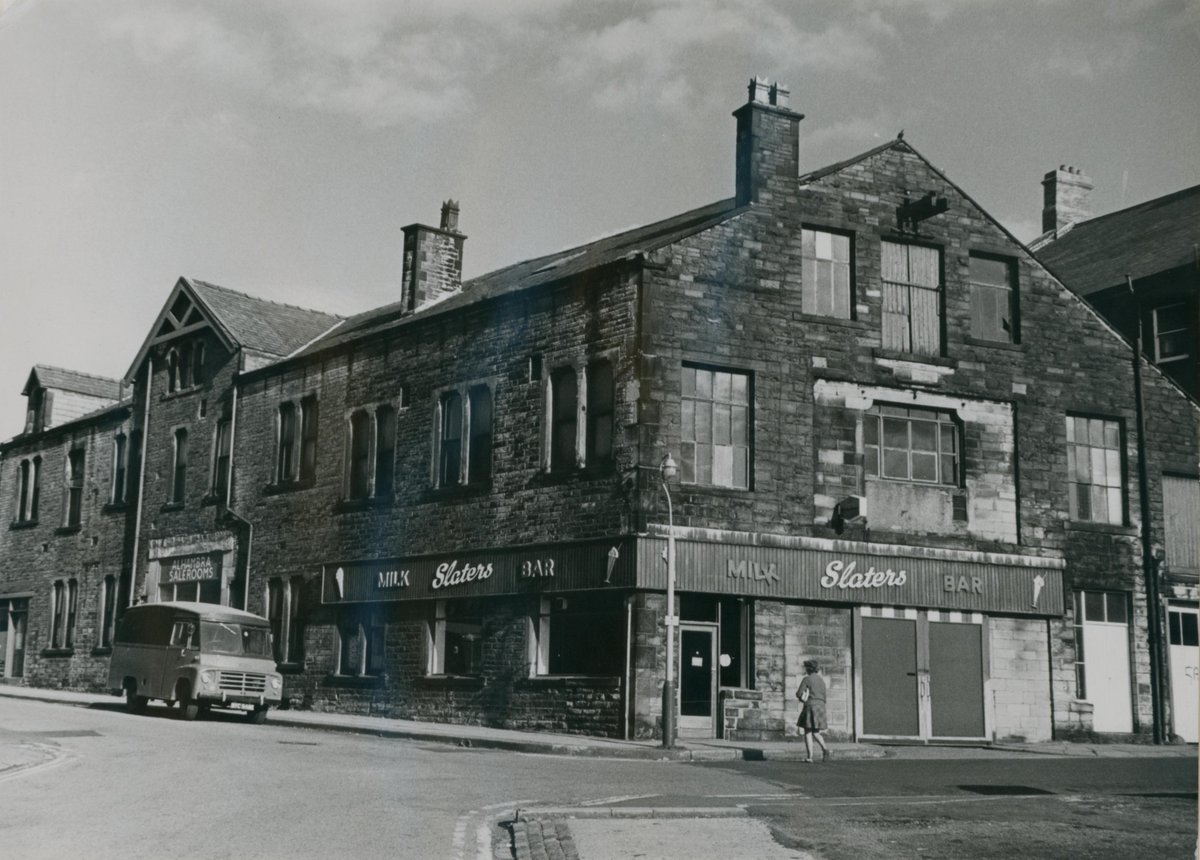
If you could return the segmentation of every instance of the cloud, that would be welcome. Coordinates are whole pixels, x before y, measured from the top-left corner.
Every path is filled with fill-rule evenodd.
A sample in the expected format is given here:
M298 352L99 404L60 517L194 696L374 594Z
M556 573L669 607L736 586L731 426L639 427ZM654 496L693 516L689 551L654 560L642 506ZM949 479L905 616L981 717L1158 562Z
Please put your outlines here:
M147 4L118 3L102 31L108 38L127 42L142 62L157 66L168 65L203 79L235 87L292 108L313 108L350 116L372 128L412 121L434 121L471 106L471 82L504 58L510 40L535 28L521 24L554 15L567 0L507 0L503 3L474 3L461 0L427 3L362 0L349 4L327 0L267 0L252 4L220 2L203 5L167 0Z
M721 59L748 62L751 69L819 69L825 72L869 73L877 67L879 54L871 40L894 31L876 15L866 15L857 26L834 22L812 30L801 27L798 3L777 4L766 0L692 0L662 0L640 15L589 27L577 27L564 35L553 74L569 84L591 86L593 101L605 108L620 108L638 100L666 107L686 104L692 94L689 80L699 76L698 69Z
M811 153L857 151L863 148L869 148L895 138L903 124L892 111L883 108L870 117L855 117L825 125L806 128L801 135L801 146ZM915 126L917 117L909 113L908 122Z

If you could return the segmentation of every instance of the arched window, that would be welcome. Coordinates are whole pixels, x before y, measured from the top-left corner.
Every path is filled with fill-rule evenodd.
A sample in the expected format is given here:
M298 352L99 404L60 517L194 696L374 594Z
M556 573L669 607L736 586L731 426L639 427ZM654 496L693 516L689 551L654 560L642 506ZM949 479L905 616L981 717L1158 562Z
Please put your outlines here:
M441 423L439 461L439 477L438 484L443 487L456 485L460 482L463 420L462 397L456 392L446 392L441 399Z

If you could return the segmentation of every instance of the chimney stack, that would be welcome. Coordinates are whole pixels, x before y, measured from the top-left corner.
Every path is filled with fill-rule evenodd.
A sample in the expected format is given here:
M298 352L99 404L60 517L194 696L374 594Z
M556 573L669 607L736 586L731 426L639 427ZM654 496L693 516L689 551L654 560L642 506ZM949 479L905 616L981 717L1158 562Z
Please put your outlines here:
M769 85L765 78L755 77L749 83L748 102L732 114L737 120L736 169L736 201L739 206L751 203L766 203L777 197L782 198L792 191L799 171L798 126L804 115L789 109L790 90L777 82Z
M1064 227L1090 218L1092 214L1089 201L1089 193L1094 187L1091 179L1078 168L1062 164L1058 169L1047 172L1042 180L1043 188L1042 233L1061 231Z
M420 224L412 224L403 228L404 242L401 300L406 312L416 312L445 297L460 292L462 284L462 251L466 236L458 232L459 204L453 200L446 200L442 207L439 229Z

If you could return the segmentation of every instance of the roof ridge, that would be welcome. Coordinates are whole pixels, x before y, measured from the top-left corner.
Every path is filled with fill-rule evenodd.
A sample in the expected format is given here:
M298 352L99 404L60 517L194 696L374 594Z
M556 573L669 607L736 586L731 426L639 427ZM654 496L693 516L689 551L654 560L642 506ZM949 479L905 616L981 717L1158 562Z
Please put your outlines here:
M1127 213L1133 210L1152 205L1160 205L1192 193L1200 192L1200 184L1177 190L1161 196L1149 199L1080 221L1071 223L1072 228L1090 224L1100 220Z
M492 278L507 270L570 255L572 259L584 254L595 245L630 234L651 229L669 222L683 220L707 210L729 205L729 212L736 209L736 200L732 197L727 197L669 216L646 223L600 235L591 239L553 251L523 259L477 275L464 282L464 288L469 284L487 278Z
M340 319L345 319L341 315L331 312L297 305L247 293L193 277L186 278L190 283L195 284L252 300L303 311L307 313L315 313Z
M113 377L109 377L54 365L37 363L33 366L33 370L41 369L57 371L85 377L105 382L109 382L120 385L122 380Z

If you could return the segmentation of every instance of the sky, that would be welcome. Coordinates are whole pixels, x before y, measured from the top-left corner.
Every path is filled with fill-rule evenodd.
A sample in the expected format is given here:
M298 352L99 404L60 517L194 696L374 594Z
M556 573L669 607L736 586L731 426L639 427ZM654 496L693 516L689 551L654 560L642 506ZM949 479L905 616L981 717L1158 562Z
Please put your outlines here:
M1200 183L1200 0L253 0L0 0L0 440L21 432L25 405L21 392L32 365L44 363L116 378L124 376L178 277L189 276L286 303L348 315L399 299L402 226L437 223L444 199L460 201L466 277L733 196L734 119L754 74L791 87L791 106L807 116L800 126L801 172L845 159L905 132L905 139L1024 242L1040 232L1041 176L1063 163L1078 166L1094 180L1093 211L1104 213Z

